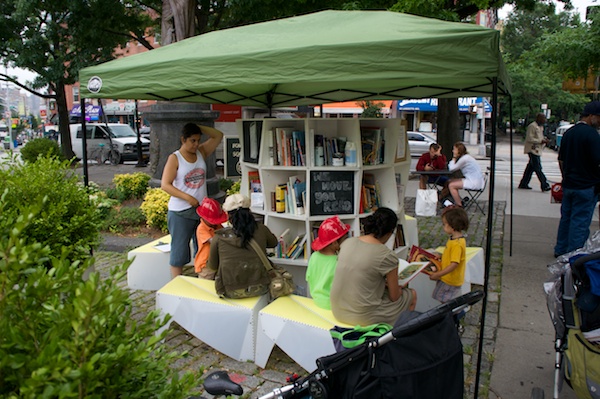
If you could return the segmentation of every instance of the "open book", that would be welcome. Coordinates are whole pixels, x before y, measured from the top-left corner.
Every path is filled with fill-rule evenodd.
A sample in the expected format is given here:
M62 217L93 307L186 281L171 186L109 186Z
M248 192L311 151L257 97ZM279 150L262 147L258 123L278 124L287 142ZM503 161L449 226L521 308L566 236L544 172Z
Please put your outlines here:
M398 282L400 286L404 286L407 284L422 271L426 268L429 262L412 262L410 263L399 258L398 275Z
M441 263L436 255L420 247L412 245L407 261L410 263L415 262L426 262L427 266L422 270L424 273L431 274L441 269Z

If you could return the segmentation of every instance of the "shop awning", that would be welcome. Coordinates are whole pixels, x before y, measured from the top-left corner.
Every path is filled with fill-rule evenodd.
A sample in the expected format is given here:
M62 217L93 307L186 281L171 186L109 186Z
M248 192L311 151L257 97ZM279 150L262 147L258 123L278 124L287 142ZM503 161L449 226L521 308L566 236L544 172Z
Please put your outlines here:
M410 111L433 112L437 112L438 98L431 98L429 99L411 99L398 101L398 111ZM461 98L458 98L458 102L459 112L469 112L472 105L479 105L483 102L485 105L485 112L491 112L492 106L486 98L482 97L465 97Z

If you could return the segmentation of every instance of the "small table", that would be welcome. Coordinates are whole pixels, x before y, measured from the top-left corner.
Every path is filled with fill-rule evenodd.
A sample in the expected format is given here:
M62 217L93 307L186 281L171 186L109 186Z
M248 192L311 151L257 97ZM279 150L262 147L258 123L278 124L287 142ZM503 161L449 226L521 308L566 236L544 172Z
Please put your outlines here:
M437 177L434 182L429 182L428 178L427 186L432 189L435 188L439 192L442 190L438 188L438 182L442 176L449 177L453 175L456 171L442 170L435 170L427 171L425 170L421 171L415 170L417 171L410 171L411 175L428 176L435 176Z

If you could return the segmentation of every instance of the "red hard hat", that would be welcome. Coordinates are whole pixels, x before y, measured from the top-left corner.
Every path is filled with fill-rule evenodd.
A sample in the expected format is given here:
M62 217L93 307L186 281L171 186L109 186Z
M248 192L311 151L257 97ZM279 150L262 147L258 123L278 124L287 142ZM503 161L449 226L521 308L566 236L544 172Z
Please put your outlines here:
M228 217L227 213L223 211L219 202L211 198L205 197L200 205L196 209L197 214L208 222L213 225L219 225L227 221Z
M347 234L350 229L350 225L342 223L338 215L327 219L322 222L319 228L317 238L312 242L311 247L314 251L318 251L324 248L337 240Z

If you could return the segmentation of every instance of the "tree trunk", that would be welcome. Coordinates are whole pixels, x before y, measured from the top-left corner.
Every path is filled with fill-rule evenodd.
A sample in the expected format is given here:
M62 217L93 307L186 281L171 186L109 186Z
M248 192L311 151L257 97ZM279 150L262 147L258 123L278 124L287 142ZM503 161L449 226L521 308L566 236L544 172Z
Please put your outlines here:
M72 148L69 119L69 111L66 98L65 87L64 82L59 82L56 86L56 102L58 113L59 125L59 129L61 140L61 146L64 156L68 159L72 159L75 155Z
M446 156L448 160L452 159L452 148L455 143L463 140L461 132L459 128L459 123L458 98L441 98L438 100L437 123L437 141L442 147L442 153Z

